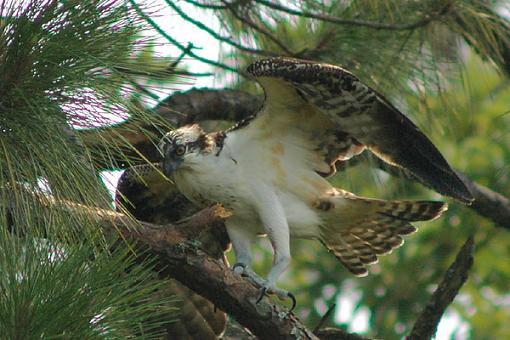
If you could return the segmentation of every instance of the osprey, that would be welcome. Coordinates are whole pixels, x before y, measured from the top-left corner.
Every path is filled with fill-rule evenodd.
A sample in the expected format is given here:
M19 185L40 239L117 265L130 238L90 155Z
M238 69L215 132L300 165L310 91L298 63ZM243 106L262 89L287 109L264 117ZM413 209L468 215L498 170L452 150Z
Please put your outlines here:
M190 200L201 207L219 202L234 213L226 222L226 228L232 242L237 262L232 268L260 286L263 293L275 293L282 298L292 295L276 286L277 278L288 268L291 258L289 243L290 238L316 239L322 242L350 272L358 276L367 276L366 265L377 263L377 256L385 254L403 244L403 237L417 230L410 222L432 220L448 208L446 203L433 201L388 201L361 197L331 185L325 178L335 173L335 162L347 160L367 149L385 162L404 169L420 181L439 192L469 204L474 198L429 139L405 116L382 96L362 82L351 73L337 66L287 58L272 58L255 62L248 67L248 71L264 87L265 103L258 113L229 130L207 134L197 125L185 126L165 134L159 146L163 159L163 172L173 179L179 190ZM250 269L252 258L250 248L256 237L262 234L269 236L274 252L273 266L264 280Z

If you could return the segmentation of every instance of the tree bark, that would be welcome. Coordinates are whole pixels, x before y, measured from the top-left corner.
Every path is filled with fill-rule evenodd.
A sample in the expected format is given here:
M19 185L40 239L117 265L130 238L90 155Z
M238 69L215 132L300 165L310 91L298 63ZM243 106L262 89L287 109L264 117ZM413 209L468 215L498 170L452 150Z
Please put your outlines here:
M453 300L468 277L468 272L473 264L473 254L474 244L473 237L469 237L457 255L455 260L447 271L442 281L432 296L430 300L421 314L418 318L411 332L406 340L425 339L431 339L436 332L438 324L446 309Z

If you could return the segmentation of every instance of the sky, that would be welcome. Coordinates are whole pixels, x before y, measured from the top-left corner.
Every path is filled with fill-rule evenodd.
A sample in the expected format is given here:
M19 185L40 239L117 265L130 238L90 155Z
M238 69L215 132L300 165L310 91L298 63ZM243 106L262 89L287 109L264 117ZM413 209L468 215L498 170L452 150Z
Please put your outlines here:
M164 0L157 0L143 1L137 0L141 5L150 3L151 11L157 8L158 10L153 18L162 29L185 46L191 41L193 45L200 48L193 52L208 59L216 60L220 52L220 46L219 42L206 33L183 19L166 5ZM344 293L338 298L337 305L342 307L337 309L335 317L338 323L350 323L349 331L362 333L368 331L369 317L369 309L365 307L355 310L356 303L361 297L361 292L357 291L355 286L342 287ZM444 315L439 325L435 340L451 339L460 340L469 338L469 325L461 319L459 314L450 309ZM195 79L187 79L185 84L178 85L173 89L157 93L162 99L176 90L186 90L196 87L214 87L219 88L228 86L224 78L218 78L212 77L199 77ZM187 14L205 23L217 32L220 28L218 20L203 10L198 10L193 6L182 1L176 1L177 5ZM183 61L188 70L197 73L216 72L210 65L186 57ZM161 38L156 50L162 57L175 57L180 55L181 51L177 48L168 44L165 39ZM117 181L122 172L117 171L103 173L103 178L110 191L114 194ZM322 306L319 301L315 308L327 310L327 306ZM154 30L146 34L151 37L158 35Z
M147 6L151 9L147 13L155 12L152 18L162 29L170 35L177 38L180 43L187 45L191 36L194 47L201 48L193 52L203 57L213 60L217 59L220 51L220 44L206 33L180 17L180 16L167 6L164 0L150 0L141 1L136 1L142 6ZM159 91L154 91L162 100L168 95L175 91L184 91L195 87L199 88L202 87L217 88L226 86L223 80L219 80L213 76L207 77L186 78L182 84L177 84L171 89L166 89ZM215 30L219 30L219 22L212 16L203 11L198 11L190 4L181 1L177 3L184 12L193 14L193 17L207 23ZM181 52L177 47L170 45L163 37L159 37L155 49L156 53L162 57L176 58ZM185 57L182 62L185 67L190 71L196 73L206 73L215 71L211 66L188 57ZM114 197L117 182L123 171L103 172L103 180ZM146 32L147 36L152 38L160 35L154 30ZM158 103L152 102L153 106Z

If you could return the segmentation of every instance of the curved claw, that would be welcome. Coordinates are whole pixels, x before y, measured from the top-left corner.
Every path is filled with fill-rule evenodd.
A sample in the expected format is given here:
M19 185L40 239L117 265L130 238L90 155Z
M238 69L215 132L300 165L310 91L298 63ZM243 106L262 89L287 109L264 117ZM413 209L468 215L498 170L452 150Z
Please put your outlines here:
M257 305L262 299L266 293L267 292L267 288L266 287L262 287L261 290L261 292L256 302Z
M294 295L290 292L287 292L287 296L292 302L291 308L289 309L287 313L289 314L293 312L297 305L297 300ZM268 288L266 287L262 287L260 293L260 294L256 301L256 304L260 303L260 302L266 293L268 292Z
M287 312L288 314L292 313L295 308L297 304L297 301L294 295L290 292L288 292L287 295L292 301L292 305L288 312Z

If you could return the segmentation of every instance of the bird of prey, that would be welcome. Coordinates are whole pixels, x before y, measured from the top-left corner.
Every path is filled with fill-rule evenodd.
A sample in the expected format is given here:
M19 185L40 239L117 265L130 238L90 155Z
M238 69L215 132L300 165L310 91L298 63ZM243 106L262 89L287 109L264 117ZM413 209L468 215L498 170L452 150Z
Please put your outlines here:
M322 63L280 57L256 61L246 69L265 90L264 106L252 117L227 130L207 134L197 125L185 126L167 133L159 143L165 175L173 179L181 192L190 200L200 206L221 203L233 213L225 224L238 261L232 268L262 287L262 292L275 293L282 298L290 296L288 292L276 286L277 280L289 265L291 258L289 238L316 239L323 243L349 271L358 276L367 276L366 265L376 263L378 255L386 254L403 243L402 237L417 230L410 222L431 220L439 216L447 207L446 203L434 201L390 201L360 197L331 185L325 178L335 173L335 162L346 160L368 150L388 164L402 168L421 182L438 192L468 203L473 200L472 195L429 139L403 114L381 95L366 85L351 73L340 67ZM252 258L250 248L256 237L263 234L269 237L274 251L273 266L264 280L250 269Z

